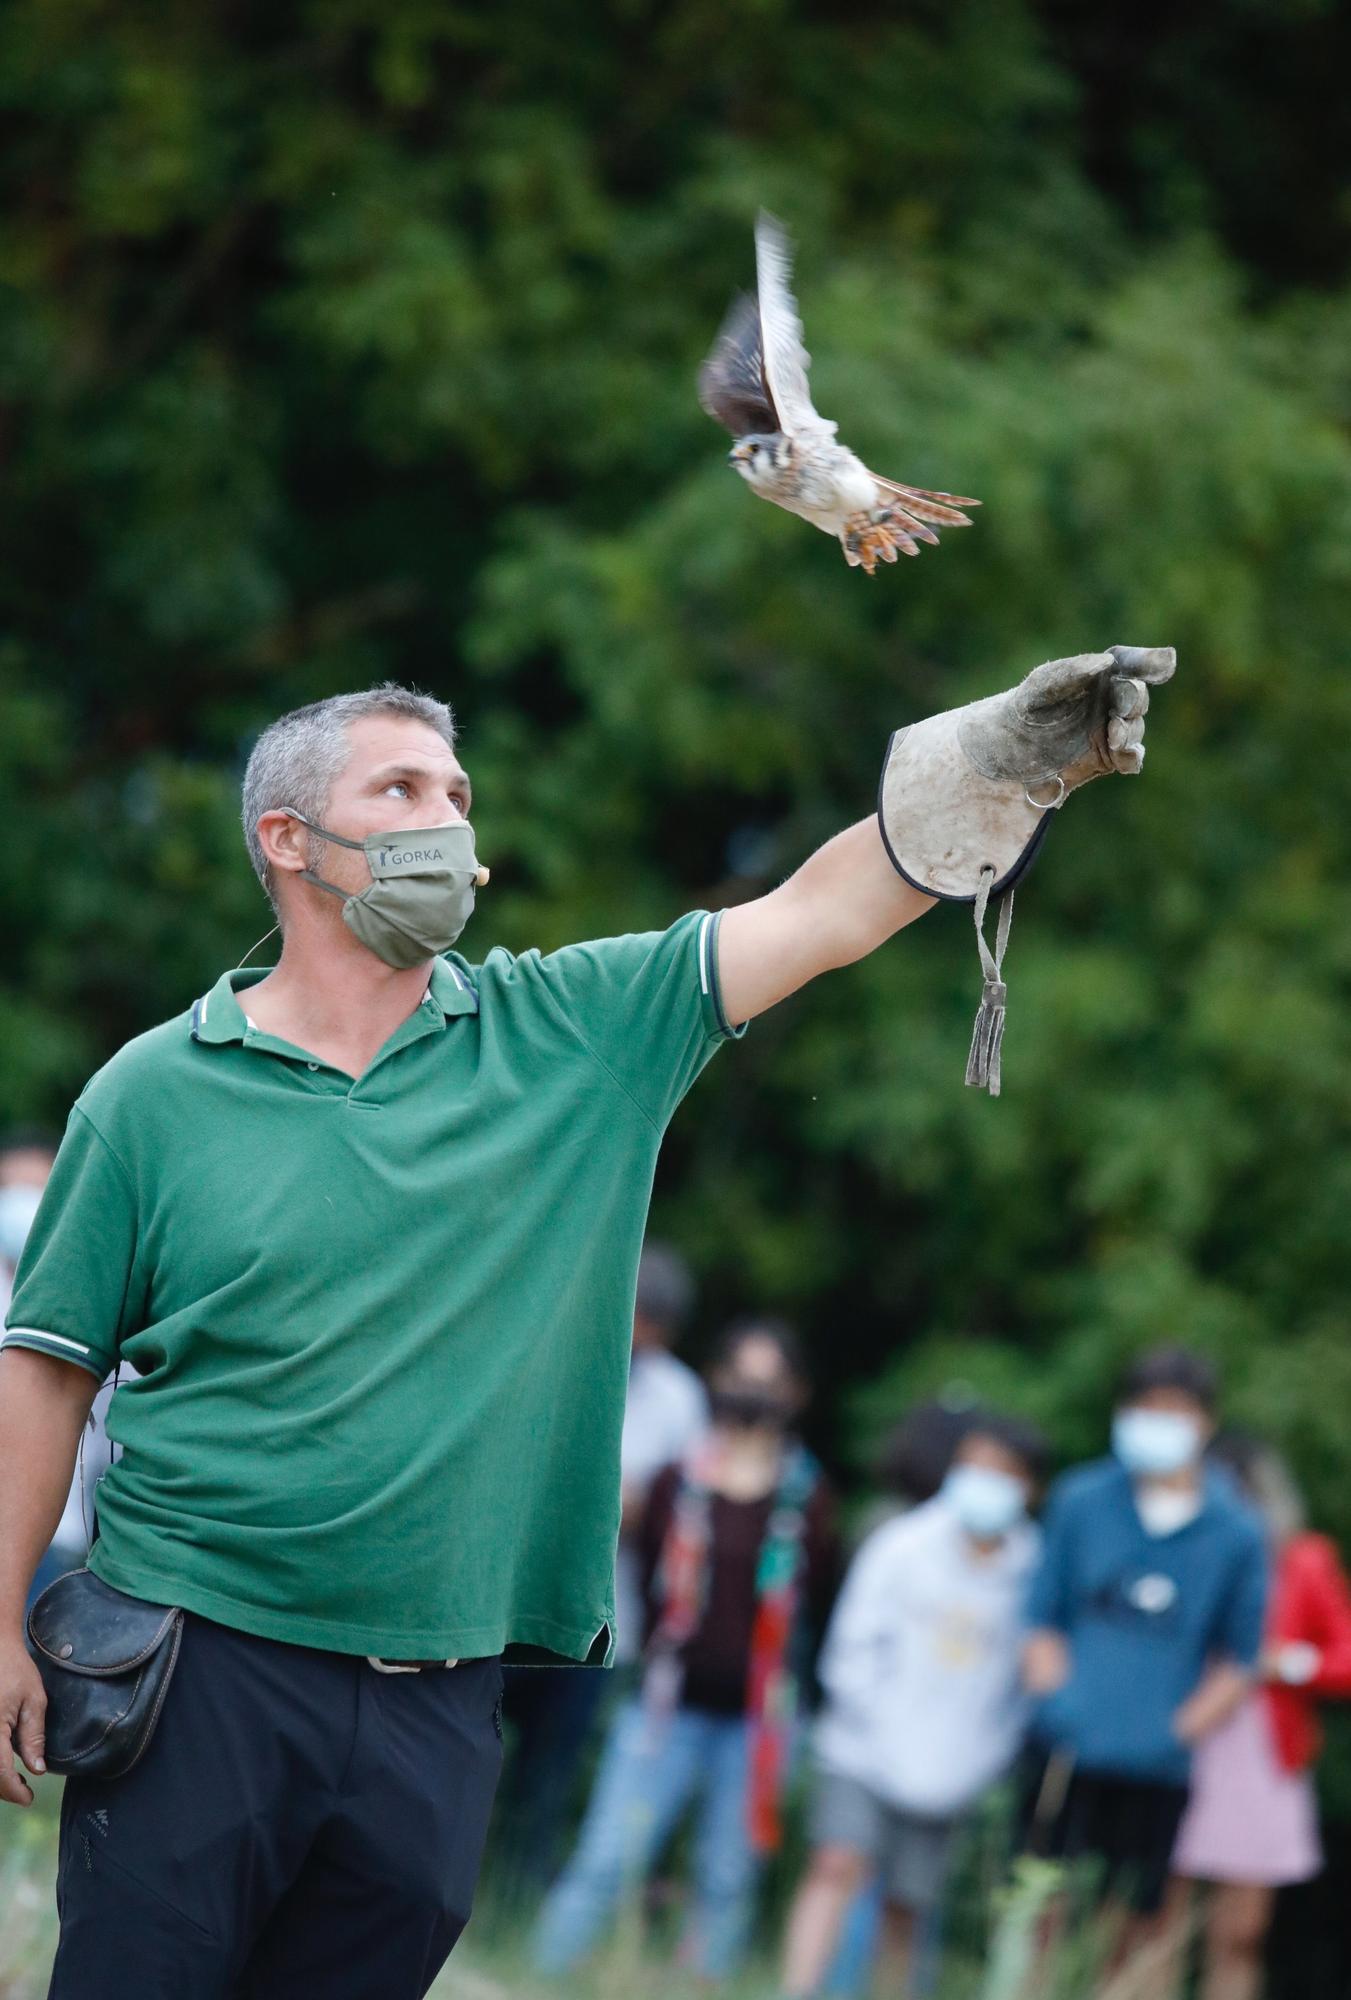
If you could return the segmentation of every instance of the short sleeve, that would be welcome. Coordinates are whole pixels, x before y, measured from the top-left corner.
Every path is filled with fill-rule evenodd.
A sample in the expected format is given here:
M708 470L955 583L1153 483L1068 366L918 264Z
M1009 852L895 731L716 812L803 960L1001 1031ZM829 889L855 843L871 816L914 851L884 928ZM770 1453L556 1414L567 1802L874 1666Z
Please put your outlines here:
M1032 1574L1026 1600L1026 1620L1030 1628L1066 1631L1070 1624L1071 1568L1071 1503L1063 1488L1058 1485L1052 1488L1041 1524L1042 1538L1040 1558Z
M32 1348L82 1367L102 1381L114 1366L121 1337L128 1327L137 1238L136 1200L127 1173L79 1105L75 1106L17 1271L1 1346Z
M666 931L604 939L562 948L538 960L539 972L579 1038L654 1125L661 1129L721 1042L745 1032L726 1021L717 975L717 935L722 913L696 912L681 918Z

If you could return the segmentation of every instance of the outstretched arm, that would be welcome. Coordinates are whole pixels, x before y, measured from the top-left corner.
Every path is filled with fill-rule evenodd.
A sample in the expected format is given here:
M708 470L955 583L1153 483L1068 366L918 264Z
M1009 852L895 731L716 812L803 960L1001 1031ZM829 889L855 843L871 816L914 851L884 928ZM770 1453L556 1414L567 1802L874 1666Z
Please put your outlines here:
M737 1025L757 1016L823 972L858 961L934 905L899 875L885 852L876 816L870 816L831 839L778 888L751 902L725 910L719 930L718 979L728 1020Z

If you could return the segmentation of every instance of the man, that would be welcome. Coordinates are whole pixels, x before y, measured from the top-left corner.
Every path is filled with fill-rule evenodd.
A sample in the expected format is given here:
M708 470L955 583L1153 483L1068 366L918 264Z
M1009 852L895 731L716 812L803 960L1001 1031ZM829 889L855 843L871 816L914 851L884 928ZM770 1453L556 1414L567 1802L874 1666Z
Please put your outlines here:
M1143 1356L1124 1378L1112 1430L1113 1456L1068 1473L1053 1489L1044 1523L1045 1551L1032 1591L1024 1674L1037 1703L1025 1803L1034 1848L1070 1859L1092 1857L1107 1893L1136 1919L1123 1929L1120 1962L1124 1964L1156 1933L1174 1842L1187 1798L1191 1748L1235 1711L1252 1686L1262 1640L1266 1565L1260 1530L1227 1478L1203 1461L1216 1418L1218 1383L1210 1364L1183 1348L1165 1347Z
M877 1528L862 1545L850 1568L829 1628L818 1671L825 1699L814 1737L819 1775L812 1809L810 1861L787 1922L783 1992L802 2000L820 1991L853 1899L875 1877L881 1885L887 1992L909 1991L917 1932L935 1920L961 1820L1012 1763L1022 1738L1026 1710L1019 1675L1027 1583L1039 1542L1027 1512L1047 1463L1045 1443L1028 1424L990 1412L969 1412L964 1435L937 1496Z
M31 1801L10 1749L42 1771L44 1694L20 1630L27 1583L60 1515L89 1401L117 1353L141 1371L115 1395L109 1429L124 1451L102 1485L91 1568L107 1587L187 1612L174 1678L145 1754L122 1779L67 1783L59 1887L62 1926L51 1995L122 1993L421 1996L467 1920L500 1754L496 1721L503 1651L602 1664L613 1652L612 1578L635 1275L660 1137L680 1100L722 1041L814 976L867 954L930 906L918 881L973 899L954 839L990 894L1023 865L1068 786L1139 765L1147 680L1172 674L1172 653L1118 649L1041 667L1011 693L900 733L889 759L891 805L831 840L780 888L735 910L687 915L665 932L469 962L450 951L473 905L470 787L443 703L390 686L296 710L262 734L244 775L244 836L283 933L276 969L227 972L186 1014L129 1043L81 1094L19 1272L0 1361L0 1798ZM931 854L922 826L930 810L943 835ZM1050 764L1059 794L1032 800Z

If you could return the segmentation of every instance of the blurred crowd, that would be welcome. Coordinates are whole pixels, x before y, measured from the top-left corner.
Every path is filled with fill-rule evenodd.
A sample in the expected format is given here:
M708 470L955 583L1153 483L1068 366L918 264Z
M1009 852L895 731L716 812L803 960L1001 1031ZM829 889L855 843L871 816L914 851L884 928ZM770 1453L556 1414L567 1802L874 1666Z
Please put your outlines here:
M985 2000L1031 2000L1074 1915L1090 1911L1101 1943L1092 1980L1112 2000L1168 1996L1196 1963L1203 2000L1257 2000L1276 1893L1322 1868L1312 1770L1320 1746L1318 1702L1351 1693L1351 1591L1333 1543L1308 1527L1291 1473L1267 1443L1224 1427L1217 1374L1200 1354L1165 1345L1137 1357L1118 1387L1104 1455L1049 1482L1049 1443L1022 1418L957 1395L903 1412L882 1456L879 1499L846 1557L832 1485L802 1437L813 1385L794 1330L769 1314L735 1320L715 1343L701 1378L675 1353L694 1316L694 1281L674 1249L650 1243L640 1266L624 1444L614 1675L583 1668L507 1667L508 1751L496 1831L496 1878L530 1906L536 1970L562 1978L600 1945L624 1909L646 1922L678 1908L678 1959L709 1983L732 1977L750 1949L769 1860L783 1846L786 1807L802 1802L802 1857L778 1941L781 1995L932 1995L942 1976L950 1895L976 1831L999 1827L997 1916L987 1943ZM0 1307L55 1153L49 1136L32 1131L0 1144ZM107 1384L96 1402L70 1499L33 1591L85 1559L107 1444Z
M575 1680L597 1703L596 1675L519 1671L522 1726L499 1826L503 1871L542 1897L532 1941L538 1971L563 1977L599 1944L624 1908L658 1918L670 1897L673 1847L684 1856L677 1957L709 1983L734 1975L749 1948L767 1863L782 1841L785 1795L805 1796L805 1854L781 1929L779 1987L786 2000L819 1994L933 1994L942 1976L946 1903L976 1829L1000 1828L998 1884L1033 1883L1033 1896L983 1898L1010 1915L987 1941L987 2000L1042 1994L1066 1925L1090 1911L1098 1944L1092 1983L1113 2000L1161 2000L1197 1965L1203 2000L1257 2000L1276 1893L1322 1867L1311 1770L1319 1748L1318 1701L1351 1694L1351 1591L1333 1543L1308 1529L1290 1472L1266 1444L1223 1427L1220 1382L1203 1356L1167 1345L1138 1356L1119 1385L1103 1456L1049 1481L1049 1443L1019 1416L955 1398L904 1412L883 1456L884 1500L846 1560L831 1485L800 1436L812 1384L792 1330L772 1316L737 1320L715 1345L702 1384L673 1352L692 1309L693 1285L672 1250L651 1245L640 1268L624 1490L618 1642L622 1667L577 1830L571 1812L578 1776L591 1770L589 1725L538 1756L545 1705L576 1720Z

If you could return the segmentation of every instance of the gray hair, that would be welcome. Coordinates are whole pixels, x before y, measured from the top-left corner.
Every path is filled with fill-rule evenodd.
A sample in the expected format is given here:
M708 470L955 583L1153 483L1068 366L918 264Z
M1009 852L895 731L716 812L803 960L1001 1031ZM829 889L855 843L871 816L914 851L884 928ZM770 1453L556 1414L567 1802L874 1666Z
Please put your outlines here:
M456 740L454 718L448 704L390 681L361 692L333 696L288 712L269 725L256 740L247 763L242 786L241 807L244 835L252 867L276 910L275 889L256 826L262 813L288 806L312 820L323 821L333 783L345 766L351 749L348 725L367 716L390 715L421 721L434 729L453 750Z

